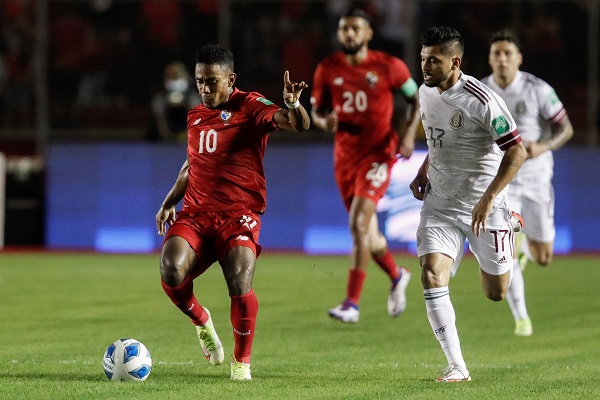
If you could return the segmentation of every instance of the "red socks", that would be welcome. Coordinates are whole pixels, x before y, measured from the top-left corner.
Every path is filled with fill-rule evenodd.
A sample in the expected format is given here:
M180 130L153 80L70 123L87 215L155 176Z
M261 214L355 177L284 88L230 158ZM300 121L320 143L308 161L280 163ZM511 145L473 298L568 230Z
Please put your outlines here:
M386 272L392 281L393 282L397 281L401 277L396 263L391 253L388 249L384 255L380 257L373 256L374 261L378 264L383 271Z
M197 300L193 292L193 279L188 275L180 285L173 287L167 286L161 278L162 287L167 295L176 306L185 314L189 317L195 325L204 325L208 320L208 315Z
M252 288L249 293L239 296L231 296L231 306L230 317L233 329L234 343L235 341L234 355L235 359L239 362L250 364L250 359L251 351L255 330L256 318L258 311L258 301Z
M349 269L349 275L347 289L347 296L346 300L351 301L354 305L358 306L359 301L362 290L363 284L366 277L366 273L364 270L356 269Z

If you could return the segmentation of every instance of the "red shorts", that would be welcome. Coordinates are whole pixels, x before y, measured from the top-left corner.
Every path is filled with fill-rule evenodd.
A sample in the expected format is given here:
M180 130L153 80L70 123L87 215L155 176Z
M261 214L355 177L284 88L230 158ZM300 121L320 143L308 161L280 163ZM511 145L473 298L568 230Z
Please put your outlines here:
M368 198L372 200L376 203L384 196L390 181L390 175L392 167L396 161L396 158L374 156L350 163L337 162L334 167L335 173L335 178L344 203L349 212L353 197L359 197Z
M259 215L249 210L228 210L222 211L189 213L184 211L177 213L177 217L174 223L168 230L165 236L165 241L172 236L179 236L188 242L197 255L197 259L191 275L194 279L201 274L213 264L223 257L234 247L241 246L250 248L258 258L262 249L258 242L261 224Z

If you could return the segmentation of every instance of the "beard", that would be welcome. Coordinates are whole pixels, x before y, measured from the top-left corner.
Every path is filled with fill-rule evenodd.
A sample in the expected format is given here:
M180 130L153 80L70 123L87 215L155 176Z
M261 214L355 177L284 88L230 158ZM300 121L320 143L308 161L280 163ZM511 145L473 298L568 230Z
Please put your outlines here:
M363 45L363 43L359 43L361 44L351 45L346 45L342 44L341 46L342 50L343 53L347 55L355 55L359 52Z

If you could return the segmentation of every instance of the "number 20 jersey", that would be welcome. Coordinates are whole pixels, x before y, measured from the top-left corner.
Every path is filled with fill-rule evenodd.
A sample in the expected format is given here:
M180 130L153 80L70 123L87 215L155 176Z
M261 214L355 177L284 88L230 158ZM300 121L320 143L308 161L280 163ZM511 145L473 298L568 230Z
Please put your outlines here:
M419 88L421 118L427 141L429 157L429 167L428 171L430 186L425 202L435 208L453 212L464 222L470 224L472 208L479 200L497 173L504 151L521 141L515 122L502 99L486 86L476 79L463 73L456 84L449 89L440 94L436 88L423 85ZM505 201L508 192L506 187L495 199L494 206L498 206Z
M263 164L263 159L268 137L268 133L278 129L274 121L274 115L280 108L257 93L240 91L235 88L228 101L216 109L209 109L201 104L188 111L188 141L189 179L183 203L183 211L187 212L247 209L260 213L264 212L266 205L266 182Z
M393 109L393 94L412 77L405 63L399 59L381 51L369 50L366 59L358 65L352 66L348 64L342 52L335 53L321 62L317 67L314 74L311 104L321 112L330 112L336 109L339 119L338 130L335 134L334 147L334 158L338 161L352 163L369 155L382 154L392 157L396 155L398 143L397 135L391 124Z

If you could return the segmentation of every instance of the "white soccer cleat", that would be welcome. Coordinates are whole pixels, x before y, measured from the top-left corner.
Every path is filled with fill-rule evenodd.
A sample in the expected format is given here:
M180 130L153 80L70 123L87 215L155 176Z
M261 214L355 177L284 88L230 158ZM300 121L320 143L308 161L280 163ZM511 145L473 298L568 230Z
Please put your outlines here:
M329 309L328 313L331 317L339 320L346 323L357 323L359 319L360 312L357 306L345 300L343 303L335 307L336 308Z
M230 380L237 380L241 381L248 380L252 380L251 375L250 364L243 363L236 360L234 356L232 356L231 363L231 371Z
M516 213L517 212L512 211L510 217L510 223L512 228L514 232L520 232L524 226L524 221L520 214Z
M445 382L452 383L472 381L469 372L465 367L461 367L453 365L450 365L442 371L437 379L437 382Z
M407 301L406 298L406 289L408 284L410 280L411 274L407 269L402 267L400 270L401 275L399 280L390 290L387 307L388 312L391 317L397 317L402 314L406 306Z
M202 326L196 326L197 334L205 358L213 365L220 365L224 360L224 350L222 344L217 335L209 310L203 307L209 317L207 323Z

